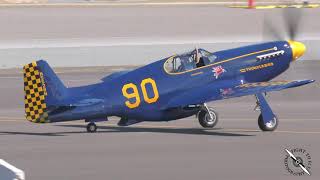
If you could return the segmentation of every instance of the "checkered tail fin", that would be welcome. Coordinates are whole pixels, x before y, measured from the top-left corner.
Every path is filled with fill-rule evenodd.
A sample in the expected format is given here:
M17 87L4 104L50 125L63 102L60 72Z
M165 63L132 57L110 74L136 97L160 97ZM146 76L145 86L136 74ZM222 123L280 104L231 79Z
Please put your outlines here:
M39 61L33 62L24 66L23 68L24 80L24 87L25 97L24 101L25 107L25 113L26 119L32 122L37 123L45 123L50 122L48 108L50 105L60 101L66 96L66 88L61 81L50 67L45 61L41 60Z

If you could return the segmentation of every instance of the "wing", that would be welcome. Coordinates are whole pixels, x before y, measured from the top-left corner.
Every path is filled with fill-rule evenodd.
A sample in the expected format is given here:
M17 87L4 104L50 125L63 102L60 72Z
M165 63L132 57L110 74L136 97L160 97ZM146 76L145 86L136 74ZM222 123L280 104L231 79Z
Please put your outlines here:
M188 91L178 96L172 98L162 109L166 109L176 107L181 107L189 105L200 104L211 101L230 98L251 95L272 91L277 91L281 90L300 86L314 82L314 80L297 80L295 81L275 81L267 82L247 83L238 85L222 86L218 87L213 84L206 86L208 87L193 89Z

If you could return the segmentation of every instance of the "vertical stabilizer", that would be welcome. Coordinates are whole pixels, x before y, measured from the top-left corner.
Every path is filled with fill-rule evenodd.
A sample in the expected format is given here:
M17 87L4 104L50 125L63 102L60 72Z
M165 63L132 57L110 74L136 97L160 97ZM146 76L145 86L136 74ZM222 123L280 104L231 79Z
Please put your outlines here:
M49 117L47 109L48 109L48 105L56 103L63 99L66 95L66 88L62 82L46 62L42 60L28 64L23 67L24 80L24 84L25 100L24 99L25 107L25 111L26 119L32 122L39 123L44 123L49 122Z

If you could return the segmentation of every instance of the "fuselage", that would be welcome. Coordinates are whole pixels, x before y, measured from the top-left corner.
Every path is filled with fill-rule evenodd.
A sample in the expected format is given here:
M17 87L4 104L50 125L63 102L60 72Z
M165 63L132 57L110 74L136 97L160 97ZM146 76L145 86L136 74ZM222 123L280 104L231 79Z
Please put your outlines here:
M103 102L97 102L97 105L89 108L85 106L74 108L72 112L56 114L51 118L58 119L62 118L75 119L89 119L102 118L108 116L116 116L148 121L165 121L177 119L193 115L199 111L199 107L195 103L193 107L179 107L171 109L163 109L162 107L169 103L173 97L183 95L186 91L199 89L208 87L208 85L214 85L212 92L217 96L216 101L222 98L219 89L250 82L259 82L268 81L276 77L288 68L293 58L293 53L289 43L286 40L253 45L232 49L215 52L207 54L208 62L200 67L188 68L181 70L173 71L166 69L165 64L174 60L180 55L175 55L155 62L128 72L121 73L115 77L105 78L103 82L83 88L83 92L73 95L81 98L94 100L95 99L103 100ZM184 58L185 56L179 57Z

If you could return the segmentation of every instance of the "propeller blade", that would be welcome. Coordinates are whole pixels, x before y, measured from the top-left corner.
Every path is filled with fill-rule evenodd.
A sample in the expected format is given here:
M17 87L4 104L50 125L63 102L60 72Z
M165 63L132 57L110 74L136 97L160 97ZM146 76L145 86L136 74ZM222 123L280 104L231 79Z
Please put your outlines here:
M284 8L283 11L283 15L286 28L286 31L288 35L289 40L295 40L296 38L299 26L302 14L302 9L294 8Z
M275 20L278 17L275 17L270 14L268 14L268 12L264 14L264 20L263 24L264 32L267 36L273 40L285 40L283 39L291 40L295 40L297 36L301 19L302 17L302 9L296 8L283 8L282 11L284 29L284 33L281 33L280 30L279 24L277 24Z
M277 27L277 24L271 20L274 18L268 14L265 13L264 16L263 27L263 31L265 32L263 32L267 37L268 41L270 37L271 40L283 40L284 38L276 27Z

